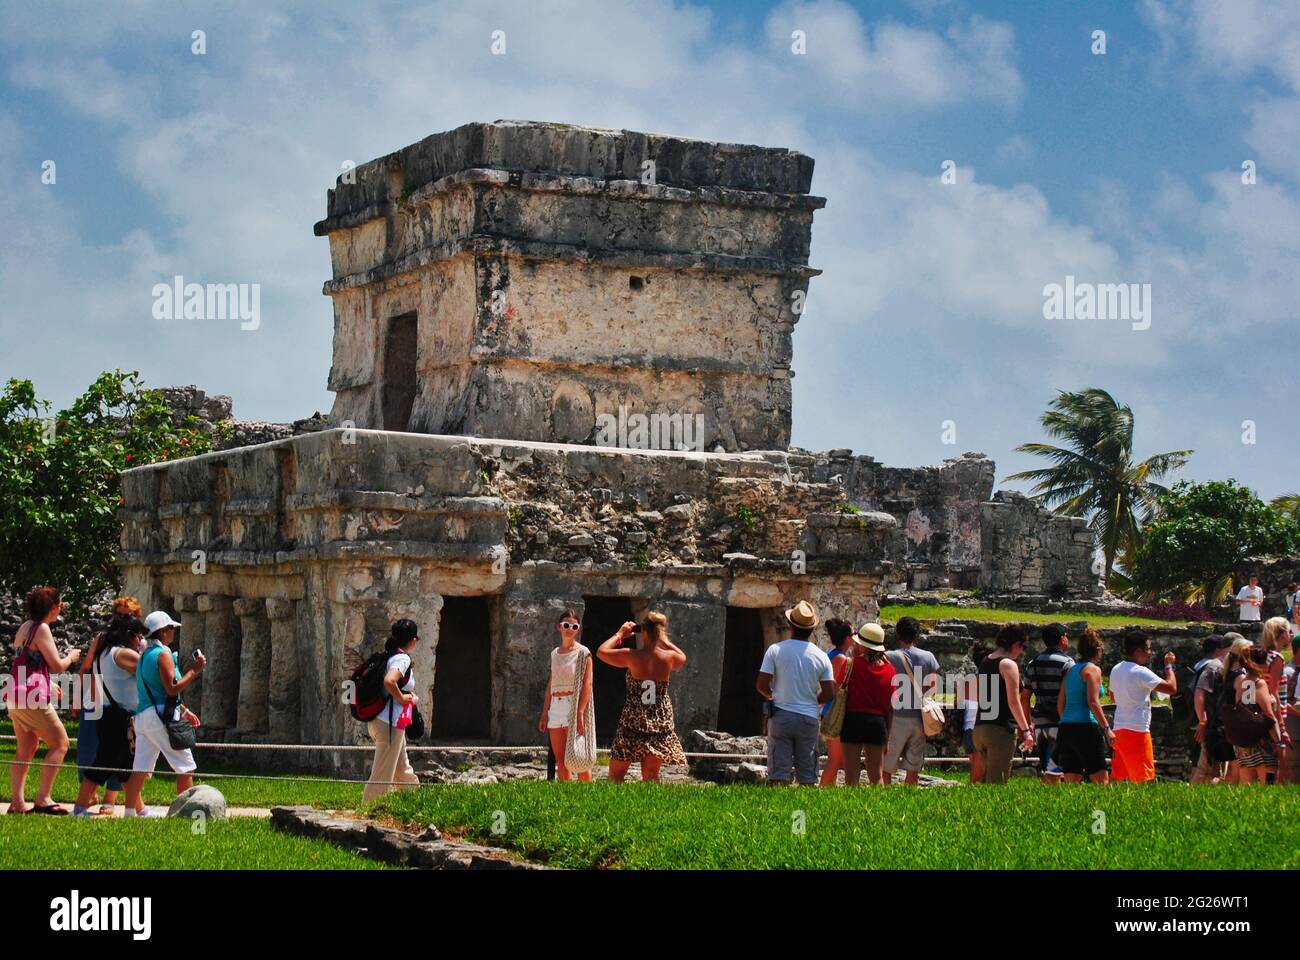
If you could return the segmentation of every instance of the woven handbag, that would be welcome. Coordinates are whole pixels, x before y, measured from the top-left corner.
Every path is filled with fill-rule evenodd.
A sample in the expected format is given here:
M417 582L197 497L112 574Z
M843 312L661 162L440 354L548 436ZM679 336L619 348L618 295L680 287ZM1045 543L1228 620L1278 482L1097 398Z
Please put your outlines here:
M590 773L596 766L597 750L595 728L594 697L588 697L584 720L585 734L577 734L577 711L585 685L587 665L590 655L585 647L580 646L575 669L575 690L571 698L572 706L566 739L564 764L571 774Z
M920 712L924 733L927 738L938 736L946 729L947 723L943 706L933 699L924 695L911 667L910 658L903 651L902 659L906 672L915 691L917 699L921 701Z
M824 737L831 738L838 738L841 734L847 703L847 690L854 664L855 654L851 652L845 655L850 658L846 665L844 679L831 702L830 708L822 718L821 725L821 731Z

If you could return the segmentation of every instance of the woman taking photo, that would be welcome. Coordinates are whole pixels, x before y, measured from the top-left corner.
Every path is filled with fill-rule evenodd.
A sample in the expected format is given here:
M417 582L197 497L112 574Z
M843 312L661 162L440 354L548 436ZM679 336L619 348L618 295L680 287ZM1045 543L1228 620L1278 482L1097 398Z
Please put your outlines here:
M974 746L981 757L984 773L982 783L1004 785L1009 778L1018 735L1022 750L1029 751L1033 746L1033 729L1025 712L1020 694L1020 672L1016 661L1026 648L1027 638L1023 628L1013 624L1006 624L1000 628L995 639L995 648L978 668L980 704L972 737Z
M848 622L837 618L827 619L824 626L831 642L831 649L827 652L834 671L852 647L853 630ZM826 736L827 761L820 779L820 786L832 786L836 784L839 771L843 769L842 738ZM835 671L837 691L842 684L841 671ZM822 709L822 717L825 718L833 704L828 702Z
M371 772L363 793L364 803L393 790L418 785L418 779L409 762L406 746L406 730L418 698L414 693L415 681L411 655L419 640L417 625L411 619L401 619L392 624L385 646L385 652L388 656L384 670L384 684L387 700L382 712L367 723L367 730L376 747Z
M98 786L105 786L106 810L101 807L100 814L112 814L111 784L120 782L118 770L131 770L134 754L133 717L139 701L135 676L140 656L140 639L145 633L144 623L129 614L116 614L105 632L97 636L93 648L98 652L91 664L91 676L96 680L97 716L93 721L97 734L93 748L83 759L84 740L78 735L78 763L83 772L80 791L72 813L77 816L89 816Z
M28 813L66 815L68 811L53 801L51 791L61 763L69 747L68 735L52 704L53 690L51 674L61 674L80 659L81 651L73 649L67 658L60 656L49 625L58 619L62 606L61 596L57 588L46 586L33 589L26 598L27 619L19 628L14 639L15 654L11 664L8 702L9 714L16 734L17 748L11 768L11 801L8 813ZM24 797L28 769L42 741L47 745L35 803L29 806Z
M1100 664L1103 645L1100 635L1093 628L1086 628L1080 636L1077 645L1080 660L1067 672L1058 696L1057 710L1060 718L1055 761L1062 770L1064 781L1077 783L1086 780L1101 784L1109 783L1105 751L1115 738L1100 702L1105 693Z
M591 702L593 665L590 655L578 641L581 628L577 615L571 610L565 610L557 624L561 643L550 653L550 672L538 730L548 734L560 781L567 781L572 778L565 759L570 732L579 737L586 735L588 706ZM592 779L590 770L578 773L578 780L588 782Z
M892 699L895 670L885 657L885 631L879 623L867 623L860 628L854 640L854 652L836 661L837 682L846 686L847 693L841 734L846 786L857 786L860 782L863 754L865 750L868 785L883 785L885 775L883 769L884 753L893 721L894 711Z
M81 659L79 673L83 694L76 715L79 721L77 743L77 766L79 779L83 787L87 782L86 769L94 763L98 750L100 710L95 707L99 701L100 685L94 681L95 666L104 647L106 632L100 632L93 637L85 656ZM104 801L98 811L99 815L111 815L122 786L120 775L113 773L105 780L91 781L105 788ZM118 597L112 603L110 623L120 615L138 620L144 615L139 602L135 597ZM93 791L83 804L78 799L78 805L88 807L94 803Z
M641 624L627 622L597 650L597 656L604 662L626 671L626 697L612 746L609 772L612 783L623 783L631 763L639 761L642 781L658 781L661 764L684 765L687 761L675 730L673 710L668 691L670 676L688 661L684 652L669 640L666 631L667 618L661 613L650 613ZM621 647L636 632L644 639L640 650Z
M184 721L194 728L200 727L200 717L181 703L181 695L201 674L208 662L202 654L196 652L192 667L183 673L169 646L176 640L176 629L182 625L163 610L149 613L144 622L147 640L136 665L135 677L137 696L134 730L136 739L132 773L125 785L125 816L152 816L143 803L141 794L145 780L151 775L161 754L176 775L175 786L178 795L191 787L196 766L191 748L174 745L168 725Z

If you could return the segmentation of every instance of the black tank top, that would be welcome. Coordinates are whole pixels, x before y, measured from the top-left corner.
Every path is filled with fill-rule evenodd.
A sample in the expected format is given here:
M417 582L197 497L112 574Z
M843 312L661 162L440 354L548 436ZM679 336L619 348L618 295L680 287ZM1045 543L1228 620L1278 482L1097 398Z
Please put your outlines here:
M1005 679L1000 672L1000 664L1004 657L995 658L991 656L985 658L978 668L977 693L979 706L975 725L1000 725L1010 729L1015 727L1016 722L1008 701L1008 692Z

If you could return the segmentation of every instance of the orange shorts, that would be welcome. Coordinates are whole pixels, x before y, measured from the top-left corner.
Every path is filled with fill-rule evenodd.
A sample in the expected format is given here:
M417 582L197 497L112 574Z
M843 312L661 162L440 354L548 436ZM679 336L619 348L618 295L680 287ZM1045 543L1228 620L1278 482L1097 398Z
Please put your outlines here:
M1149 732L1140 732L1123 729L1114 730L1115 736L1111 776L1114 781L1148 782L1155 779L1155 770L1152 739Z

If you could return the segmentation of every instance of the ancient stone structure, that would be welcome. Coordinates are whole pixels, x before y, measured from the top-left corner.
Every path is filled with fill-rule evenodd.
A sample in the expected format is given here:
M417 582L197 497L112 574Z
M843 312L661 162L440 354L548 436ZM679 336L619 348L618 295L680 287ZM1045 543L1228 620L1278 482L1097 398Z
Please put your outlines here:
M891 469L843 450L819 455L789 448L791 332L809 277L812 160L792 152L546 124L466 125L355 169L355 183L339 181L317 233L328 236L335 276L324 288L335 304L332 428L125 472L121 562L127 591L180 617L182 661L202 646L210 665L191 695L209 740L341 743L365 739L343 706L347 674L401 616L421 625L414 665L434 741L533 742L558 615L573 607L592 647L650 607L664 613L691 661L672 683L678 726L755 734L762 724L754 680L765 646L783 635L781 610L802 598L856 623L875 615L883 583L969 581L1003 563L983 542L994 465L978 454L915 470ZM1015 560L1039 588L1089 592L1075 557L1028 541ZM622 672L596 664L597 735L607 742L624 695ZM623 420L663 417L668 443L637 442ZM695 437L672 436L673 419L704 424ZM1024 514L1029 528L1061 526ZM601 427L617 420L615 445Z
M992 500L981 505L982 556L980 589L987 594L1012 594L1051 595L1055 600L1098 593L1098 572L1093 569L1093 537L1083 518L1054 516L1023 494L1000 490Z
M334 276L324 287L334 302L333 420L367 428L581 443L594 441L599 414L618 415L619 408L704 421L698 449L784 449L789 443L791 336L813 270L807 265L813 213L825 200L808 195L813 160L788 150L729 145L553 124L498 122L457 127L354 169L355 183L338 183L315 233L329 237Z

